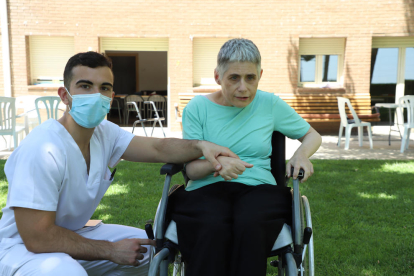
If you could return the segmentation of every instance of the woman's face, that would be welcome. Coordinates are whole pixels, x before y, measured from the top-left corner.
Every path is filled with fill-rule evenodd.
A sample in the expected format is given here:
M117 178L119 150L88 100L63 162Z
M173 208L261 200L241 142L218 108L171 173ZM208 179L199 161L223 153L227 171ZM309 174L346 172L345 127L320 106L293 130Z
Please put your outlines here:
M257 67L254 63L246 62L235 62L229 64L227 70L223 76L220 80L218 74L215 70L215 79L218 84L222 86L221 92L221 96L218 100L219 104L227 106L233 106L243 108L250 104L253 100L255 96L260 78L262 74L263 70L262 69L259 76L257 72Z

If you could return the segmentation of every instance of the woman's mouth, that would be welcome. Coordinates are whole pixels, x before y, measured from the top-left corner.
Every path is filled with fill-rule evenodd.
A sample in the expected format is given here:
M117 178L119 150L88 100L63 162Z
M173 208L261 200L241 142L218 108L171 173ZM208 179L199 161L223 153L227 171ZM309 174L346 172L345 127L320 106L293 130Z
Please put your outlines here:
M248 97L236 97L238 100L242 101L246 101L250 98Z

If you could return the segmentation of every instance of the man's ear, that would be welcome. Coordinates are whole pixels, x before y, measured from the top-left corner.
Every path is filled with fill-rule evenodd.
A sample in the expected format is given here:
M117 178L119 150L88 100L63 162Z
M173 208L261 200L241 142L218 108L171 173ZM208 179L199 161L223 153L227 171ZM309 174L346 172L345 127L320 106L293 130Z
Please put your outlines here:
M112 92L110 105L112 106L113 101L115 96L115 92L113 90Z
M260 76L259 77L259 81L261 78L263 73L263 69L261 69Z
M217 84L221 85L221 81L220 80L219 75L216 69L214 71L214 77Z
M69 99L68 99L69 97L67 92L65 88L63 87L59 87L58 92L59 97L60 95L61 100L65 105L69 105Z

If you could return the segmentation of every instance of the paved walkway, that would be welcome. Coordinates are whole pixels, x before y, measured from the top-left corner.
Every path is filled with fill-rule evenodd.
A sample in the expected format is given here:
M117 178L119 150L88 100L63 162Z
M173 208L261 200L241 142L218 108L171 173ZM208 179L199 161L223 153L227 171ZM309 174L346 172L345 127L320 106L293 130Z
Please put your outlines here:
M319 150L313 155L311 159L366 159L389 160L414 160L414 133L411 136L410 148L403 153L400 154L401 140L398 134L393 134L391 138L391 146L388 145L388 135L389 127L379 126L373 126L373 149L370 150L368 136L364 136L363 142L363 146L359 147L358 136L352 136L349 150L344 150L345 138L342 138L342 143L340 148L337 146L338 136L323 136L323 141ZM287 147L286 156L288 160L300 145L300 142L296 140L287 139ZM7 159L11 152L5 149L4 139L0 139L0 159ZM169 132L165 129L166 137L182 138L181 132ZM163 135L160 128L156 128L153 137L163 137ZM145 136L142 128L135 128L135 134ZM132 127L125 127L124 129L128 131L132 131Z

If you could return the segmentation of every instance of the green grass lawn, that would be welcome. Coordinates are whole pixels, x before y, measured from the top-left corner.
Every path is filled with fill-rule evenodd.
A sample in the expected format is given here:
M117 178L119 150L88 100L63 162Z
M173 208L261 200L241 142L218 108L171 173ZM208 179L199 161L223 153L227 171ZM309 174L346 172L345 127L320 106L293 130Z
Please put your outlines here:
M312 160L316 172L309 181L301 185L302 193L308 197L311 205L314 232L316 275L414 275L414 161L350 160ZM159 175L160 164L138 164L122 162L118 165L115 179L93 216L94 219L101 219L106 223L123 224L143 228L147 219L153 219L163 186L164 177ZM0 160L0 207L5 207L7 195L7 183L3 170L5 161ZM173 184L182 184L184 178L180 175L173 178ZM269 275L275 275L273 268L269 267Z

